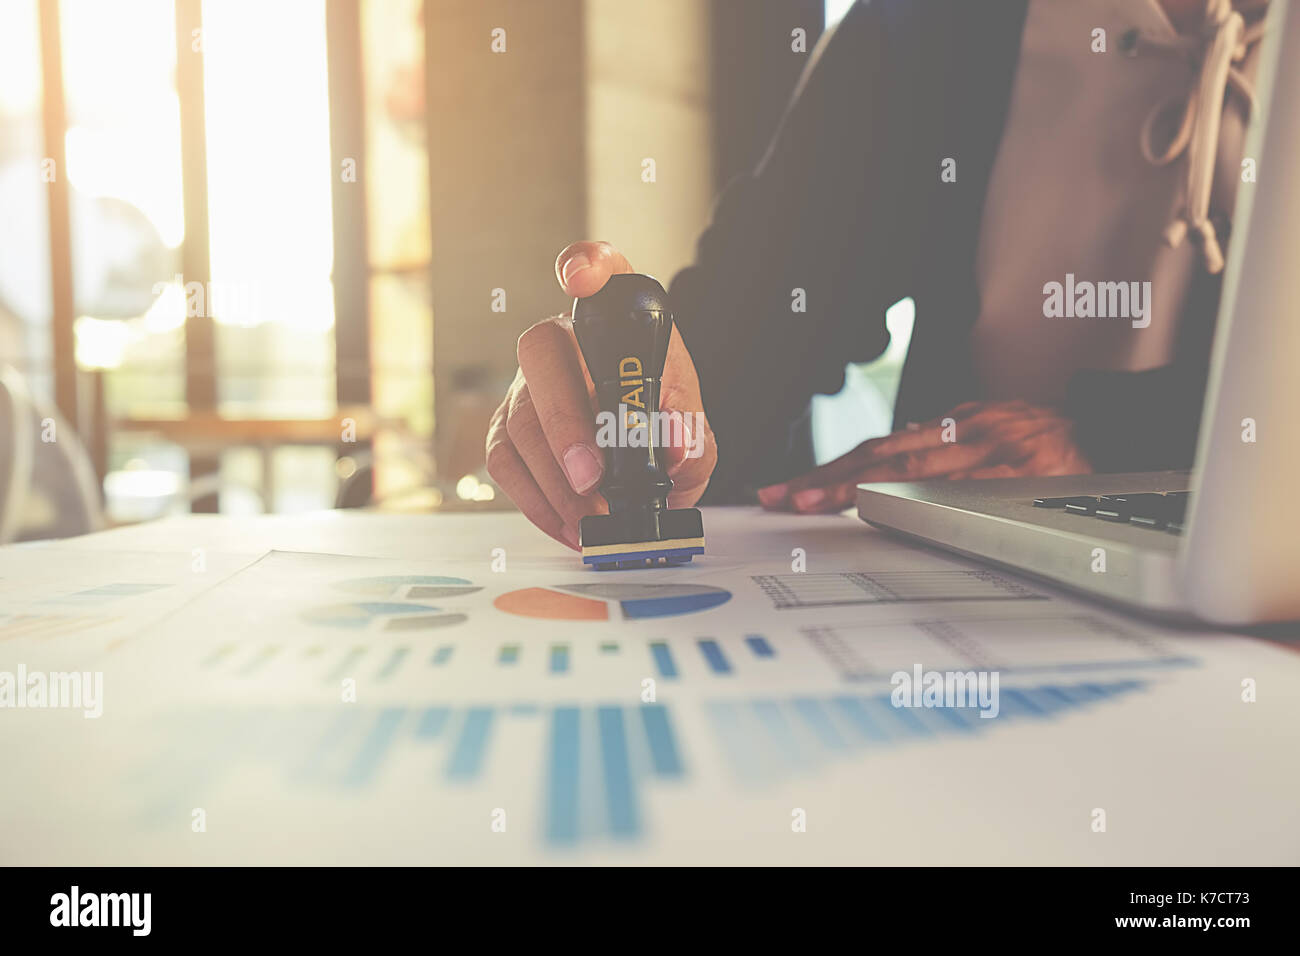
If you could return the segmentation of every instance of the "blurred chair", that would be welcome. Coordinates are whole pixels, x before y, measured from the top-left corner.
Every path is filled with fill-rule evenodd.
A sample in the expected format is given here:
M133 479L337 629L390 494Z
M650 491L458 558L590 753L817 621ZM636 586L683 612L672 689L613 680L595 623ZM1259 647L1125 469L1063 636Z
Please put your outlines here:
M22 507L28 493L34 456L31 409L24 392L18 387L16 372L0 366L0 545L16 538Z
M90 460L72 428L52 409L35 405L16 370L0 366L0 544L18 540L74 536L100 529L104 524L100 492Z

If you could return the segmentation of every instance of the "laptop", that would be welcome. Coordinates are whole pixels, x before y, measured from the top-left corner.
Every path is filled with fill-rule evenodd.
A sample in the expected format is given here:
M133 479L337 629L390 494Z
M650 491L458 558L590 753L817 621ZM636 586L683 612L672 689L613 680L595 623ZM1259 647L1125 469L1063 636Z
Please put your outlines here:
M1300 4L1273 0L1261 57L1256 117L1248 132L1244 154L1258 159L1259 182L1238 189L1235 235L1229 249L1194 471L958 481L940 480L859 485L857 495L858 516L872 525L1163 618L1195 619L1233 627L1300 619L1300 174L1300 111L1292 99L1300 87Z

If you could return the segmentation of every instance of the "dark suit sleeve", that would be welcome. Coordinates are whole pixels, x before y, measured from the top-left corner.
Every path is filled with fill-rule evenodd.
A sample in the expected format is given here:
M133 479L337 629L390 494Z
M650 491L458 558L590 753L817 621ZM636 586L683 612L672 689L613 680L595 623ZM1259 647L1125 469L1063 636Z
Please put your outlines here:
M767 153L753 171L738 178L726 189L698 246L696 261L676 277L670 288L681 334L698 367L706 410L718 439L719 459L706 502L742 499L749 489L796 475L812 466L808 411L811 395L839 391L846 363L872 361L888 344L883 311L905 295L916 299L917 318L895 410L895 425L934 418L961 402L980 399L967 338L980 309L974 267L981 213L1007 110L1026 9L1024 0L982 4L941 0L875 0L857 3L817 48ZM1067 413L1077 422L1079 442L1099 471L1184 467L1194 451L1217 290L1201 284L1190 297L1207 313L1186 318L1174 364L1144 373L1080 372L1070 383ZM938 160L959 156L962 170L956 183L940 182ZM800 294L806 311L791 309Z
M1188 296L1189 306L1181 318L1175 360L1166 366L1138 372L1080 370L1069 382L1065 411L1075 424L1075 440L1098 473L1188 469L1193 465L1209 372L1211 350L1223 278L1198 269Z
M874 4L859 4L818 44L767 154L753 171L733 181L717 203L711 225L699 240L696 262L677 275L670 288L679 328L699 370L705 406L718 441L719 461L706 501L734 500L750 488L788 477L812 465L806 420L811 395L834 392L842 386L845 363L876 358L889 342L882 315L903 283L903 266L908 260L885 228L871 228L897 219L889 182L898 151L892 149L889 111L891 66L882 19Z

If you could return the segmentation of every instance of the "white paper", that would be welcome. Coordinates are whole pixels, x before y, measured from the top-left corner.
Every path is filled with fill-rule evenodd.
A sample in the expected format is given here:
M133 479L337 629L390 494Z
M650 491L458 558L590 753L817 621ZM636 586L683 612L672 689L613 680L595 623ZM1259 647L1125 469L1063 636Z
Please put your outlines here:
M196 595L109 653L86 651L85 660L104 671L104 715L95 721L64 711L0 711L0 730L21 784L0 792L6 862L96 862L1071 863L1293 863L1300 859L1300 826L1292 810L1299 776L1293 760L1300 726L1300 656L1266 641L1159 629L1025 580L897 542L847 517L812 519L732 509L705 512L709 553L687 568L595 573L513 515L326 520L208 521L212 544L284 545ZM998 671L1001 707L997 718L890 706L891 674L913 668ZM137 546L154 529L132 530L112 543ZM1256 702L1242 702L1244 679L1256 682Z

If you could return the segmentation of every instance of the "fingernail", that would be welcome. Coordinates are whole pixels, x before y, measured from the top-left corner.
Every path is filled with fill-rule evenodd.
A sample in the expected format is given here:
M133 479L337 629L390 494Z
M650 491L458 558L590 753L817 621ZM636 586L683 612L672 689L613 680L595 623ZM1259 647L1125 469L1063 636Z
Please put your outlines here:
M757 495L761 503L765 505L773 505L778 504L785 499L787 492L787 486L784 484L774 484L757 490Z
M796 507L802 510L816 507L823 503L827 497L826 492L821 489L807 489L794 494L793 501Z
M697 447L696 435L692 433L691 429L684 415L682 421L683 453L683 459L697 459L702 457L704 452L704 442L701 437Z
M692 436L684 414L667 409L664 413L671 416L670 420L673 424L670 432L671 438L683 451L683 458L693 442Z
M572 489L579 494L584 494L591 490L599 481L602 473L602 464L592 450L585 444L577 443L567 448L563 455L563 467Z
M693 440L684 415L671 409L661 408L661 413L669 424L667 431L667 441L663 449L666 458L669 462L669 470L674 471L683 466L688 458L700 456L690 454Z
M568 286L574 276L579 273L591 267L591 263L587 255L581 253L577 253L565 262L562 271L562 278L565 285Z

